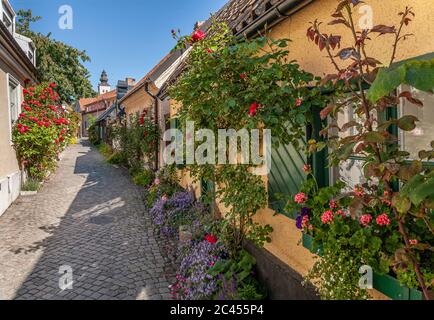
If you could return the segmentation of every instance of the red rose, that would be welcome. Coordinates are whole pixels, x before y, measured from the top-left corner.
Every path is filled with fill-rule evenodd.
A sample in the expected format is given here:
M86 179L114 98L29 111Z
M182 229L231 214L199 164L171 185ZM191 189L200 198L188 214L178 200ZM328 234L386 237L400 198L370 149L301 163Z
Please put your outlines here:
M245 78L246 80L247 75L245 73L241 73L240 76L240 78L244 80Z
M217 242L219 240L214 236L209 234L205 236L205 240L210 243L213 244Z
M56 88L57 86L58 85L54 83L50 83L49 86L52 88Z
M254 116L257 114L257 109L259 108L259 104L256 102L255 102L251 104L249 111L249 116L253 117Z
M197 42L203 40L205 38L206 34L202 31L198 29L199 30L194 31L194 32L191 38L193 42Z

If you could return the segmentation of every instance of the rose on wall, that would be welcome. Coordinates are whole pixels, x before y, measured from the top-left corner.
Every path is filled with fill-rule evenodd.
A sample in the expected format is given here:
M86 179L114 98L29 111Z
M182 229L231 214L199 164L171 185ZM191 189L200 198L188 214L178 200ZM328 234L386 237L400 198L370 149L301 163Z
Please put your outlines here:
M49 83L36 86L32 86L23 90L24 101L22 104L22 112L14 125L12 134L14 146L16 150L19 161L30 177L41 180L45 178L48 172L54 169L59 153L66 147L67 143L73 134L75 126L75 121L72 114L66 112L59 102L58 86L54 83Z

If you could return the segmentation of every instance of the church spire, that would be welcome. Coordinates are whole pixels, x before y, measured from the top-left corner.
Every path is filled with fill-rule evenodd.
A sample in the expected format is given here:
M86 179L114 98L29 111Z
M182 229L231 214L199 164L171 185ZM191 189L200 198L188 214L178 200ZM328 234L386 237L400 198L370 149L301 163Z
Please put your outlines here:
M103 86L108 86L108 78L107 74L105 70L103 70L100 78L100 85Z
M108 92L112 89L111 88L108 82L108 78L107 74L105 70L103 70L101 74L100 80L100 84L98 85L99 93L99 94L103 94Z

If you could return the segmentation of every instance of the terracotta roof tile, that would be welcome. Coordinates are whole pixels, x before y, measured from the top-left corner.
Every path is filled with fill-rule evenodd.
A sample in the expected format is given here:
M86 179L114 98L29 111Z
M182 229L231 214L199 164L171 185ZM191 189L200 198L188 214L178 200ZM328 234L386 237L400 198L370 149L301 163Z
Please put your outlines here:
M267 12L271 9L280 4L286 0L230 0L224 7L217 12L215 16L217 20L226 22L235 34L241 32L244 28L252 23L261 17Z
M113 90L93 98L84 98L79 100L80 110L83 111L84 111L87 106L103 100L109 100L114 99L116 98L117 90L115 89Z
M133 88L119 101L122 102L126 100L126 99L142 87L146 81L148 79L157 71L160 66L170 58L173 53L171 52L170 52L156 65L138 82L133 86Z

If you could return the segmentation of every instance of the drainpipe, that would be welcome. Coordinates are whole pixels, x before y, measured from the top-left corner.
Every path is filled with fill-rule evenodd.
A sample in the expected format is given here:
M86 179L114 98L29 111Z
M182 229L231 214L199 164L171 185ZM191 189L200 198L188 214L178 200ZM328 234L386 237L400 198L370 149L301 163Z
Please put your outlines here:
M257 36L257 31L265 28L265 26L271 27L275 25L286 18L290 16L286 14L289 10L297 9L293 13L301 9L316 0L286 0L281 4L276 6L260 19L251 25L246 27L235 35L240 38L247 36L248 38Z
M145 91L150 97L154 99L154 111L155 119L154 119L156 127L159 128L159 123L158 118L159 120L158 103L158 99L149 89L149 84L152 82L149 80L150 79L146 80L144 87ZM155 154L156 157L155 162L155 169L158 170L159 164L159 143L156 143L156 147Z

